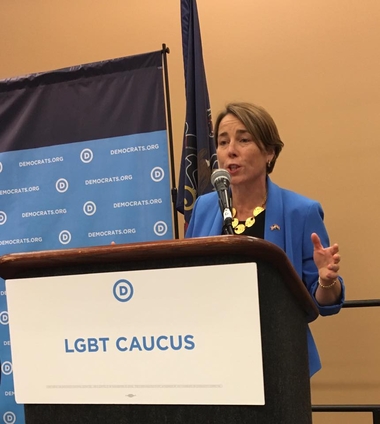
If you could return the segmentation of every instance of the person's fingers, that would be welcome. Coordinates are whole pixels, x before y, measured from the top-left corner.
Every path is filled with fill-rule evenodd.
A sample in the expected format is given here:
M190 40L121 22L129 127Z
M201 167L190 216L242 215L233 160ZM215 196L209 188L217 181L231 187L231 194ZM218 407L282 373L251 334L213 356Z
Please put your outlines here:
M313 244L315 249L322 249L323 247L320 240L319 236L315 233L312 233L311 236L311 240Z
M338 264L330 264L329 266L328 264L328 269L331 271L338 272L340 268Z
M340 254L334 254L333 257L334 263L338 264L341 260L341 258Z

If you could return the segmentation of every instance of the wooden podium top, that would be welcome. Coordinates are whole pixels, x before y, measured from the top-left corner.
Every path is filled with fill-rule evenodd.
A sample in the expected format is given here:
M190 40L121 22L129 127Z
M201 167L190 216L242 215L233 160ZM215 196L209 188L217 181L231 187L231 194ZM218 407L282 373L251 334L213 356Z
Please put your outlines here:
M231 255L240 258L242 262L252 261L257 262L263 261L272 264L278 271L306 314L309 322L317 318L318 310L313 300L283 250L271 243L264 240L245 236L216 236L198 238L164 241L160 241L68 249L8 254L0 257L0 276L4 279L11 279L23 277L30 270L42 270L46 268L53 269L82 266L123 263L143 263L152 260L165 260L197 257L210 258L225 255Z

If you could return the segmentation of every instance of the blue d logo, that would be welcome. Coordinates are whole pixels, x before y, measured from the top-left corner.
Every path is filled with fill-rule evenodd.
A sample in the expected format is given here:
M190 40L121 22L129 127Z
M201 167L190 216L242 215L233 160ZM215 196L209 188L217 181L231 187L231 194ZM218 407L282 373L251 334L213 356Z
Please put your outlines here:
M130 300L132 298L134 291L132 284L127 280L123 279L121 279L116 282L113 287L113 294L116 299L121 302L126 302Z

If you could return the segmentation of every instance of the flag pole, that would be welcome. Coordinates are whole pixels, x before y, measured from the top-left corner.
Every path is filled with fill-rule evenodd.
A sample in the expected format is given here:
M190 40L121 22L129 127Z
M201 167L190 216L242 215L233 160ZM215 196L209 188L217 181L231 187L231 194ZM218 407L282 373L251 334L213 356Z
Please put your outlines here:
M170 51L166 44L162 44L162 52L164 71L165 92L166 96L167 118L168 131L169 151L170 159L171 181L172 188L171 189L171 194L173 213L174 227L175 239L179 239L178 220L178 213L176 208L177 198L176 178L175 173L174 153L173 142L173 136L171 116L171 109L169 89L168 70L167 59L167 55Z

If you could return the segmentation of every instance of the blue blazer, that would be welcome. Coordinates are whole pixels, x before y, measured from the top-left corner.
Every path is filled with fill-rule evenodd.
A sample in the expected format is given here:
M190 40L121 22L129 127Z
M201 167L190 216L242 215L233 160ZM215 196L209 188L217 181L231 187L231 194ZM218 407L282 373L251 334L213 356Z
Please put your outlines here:
M324 316L338 313L343 305L345 291L343 281L339 276L342 287L342 295L339 303L329 306L320 306L314 297L318 284L318 271L313 259L313 245L310 237L313 232L318 234L324 247L330 246L329 238L323 220L324 215L321 205L317 202L291 191L281 188L275 184L267 176L267 198L264 235L264 239L275 244L284 250L317 305L320 315ZM213 192L199 197L196 201L185 237L197 237L221 235L222 231L223 221L219 206L217 193ZM308 328L308 335L309 367L311 376L321 368L320 358L310 330Z

